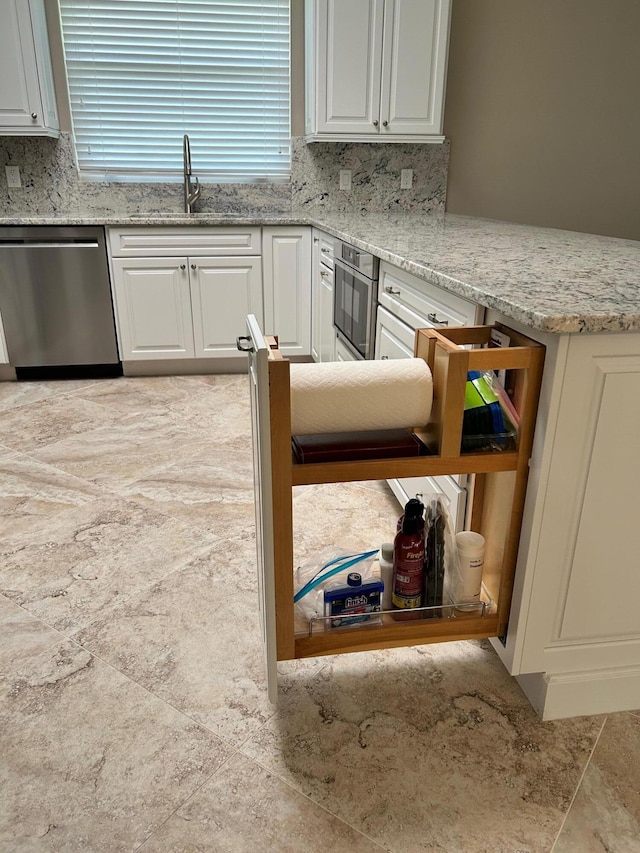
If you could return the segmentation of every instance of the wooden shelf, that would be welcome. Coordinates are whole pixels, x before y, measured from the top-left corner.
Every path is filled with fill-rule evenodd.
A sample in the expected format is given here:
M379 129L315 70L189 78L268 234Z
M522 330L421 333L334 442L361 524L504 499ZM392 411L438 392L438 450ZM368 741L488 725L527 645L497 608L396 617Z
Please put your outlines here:
M271 639L278 660L453 640L499 636L506 632L545 349L540 344L500 324L495 325L511 337L510 348L488 348L492 326L474 326L443 330L423 329L416 331L415 354L428 362L433 376L434 395L431 422L418 432L434 455L420 457L305 464L296 463L292 456L289 362L282 358L275 339L262 339L255 322L250 328L254 349L250 356L257 488L262 593L267 647ZM438 475L452 473L474 474L474 486L470 527L485 536L486 548L483 582L495 606L484 616L470 615L457 618L434 618L399 623L385 615L383 624L326 630L309 636L294 633L292 487L299 485ZM475 453L460 453L467 372L506 369L513 381L513 396L520 418L516 450Z

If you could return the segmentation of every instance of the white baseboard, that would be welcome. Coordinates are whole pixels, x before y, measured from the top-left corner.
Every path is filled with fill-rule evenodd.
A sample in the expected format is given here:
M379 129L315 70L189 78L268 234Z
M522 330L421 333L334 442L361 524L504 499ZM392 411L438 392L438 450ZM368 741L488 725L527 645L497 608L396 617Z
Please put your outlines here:
M555 674L535 673L516 676L519 685L541 718L545 721L577 716L640 710L640 667L626 668Z

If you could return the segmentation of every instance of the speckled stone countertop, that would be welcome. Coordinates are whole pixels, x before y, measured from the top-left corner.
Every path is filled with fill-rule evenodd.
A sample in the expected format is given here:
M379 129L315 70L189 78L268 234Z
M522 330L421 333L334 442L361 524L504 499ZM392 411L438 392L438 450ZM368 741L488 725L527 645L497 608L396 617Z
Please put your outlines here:
M410 213L344 214L317 209L285 210L216 214L150 214L116 216L112 213L0 219L0 225L48 225L79 224L119 225L155 225L312 224L418 276L487 307L491 307L531 328L554 333L592 333L612 331L640 331L640 242L448 214L425 217Z

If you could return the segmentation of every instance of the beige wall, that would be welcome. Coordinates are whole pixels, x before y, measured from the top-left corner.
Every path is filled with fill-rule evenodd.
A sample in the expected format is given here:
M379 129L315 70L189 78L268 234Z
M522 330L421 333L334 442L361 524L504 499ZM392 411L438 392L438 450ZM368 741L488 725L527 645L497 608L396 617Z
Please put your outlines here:
M451 141L447 210L451 212L640 239L640 1L634 0L454 0L444 131Z

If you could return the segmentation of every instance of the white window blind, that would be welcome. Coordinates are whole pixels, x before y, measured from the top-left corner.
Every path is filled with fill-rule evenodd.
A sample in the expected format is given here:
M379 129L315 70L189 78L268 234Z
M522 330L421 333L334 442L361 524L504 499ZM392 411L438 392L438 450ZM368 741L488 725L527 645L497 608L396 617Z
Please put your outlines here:
M289 0L237 0L60 0L61 15L75 139L80 173L107 179L173 179L182 176L182 134L190 134L193 174L213 180L286 180L290 171L289 46Z

